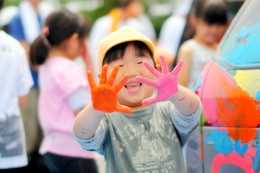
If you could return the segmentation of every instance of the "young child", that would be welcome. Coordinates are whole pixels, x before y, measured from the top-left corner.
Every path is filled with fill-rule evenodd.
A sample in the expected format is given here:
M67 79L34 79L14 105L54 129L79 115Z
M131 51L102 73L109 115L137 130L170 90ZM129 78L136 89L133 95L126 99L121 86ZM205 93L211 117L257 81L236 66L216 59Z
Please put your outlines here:
M165 59L161 56L162 66L162 73L156 70L153 56L154 52L154 46L151 40L139 32L127 26L125 26L109 35L102 40L99 46L99 69L103 68L100 77L100 83L96 85L90 72L88 73L88 77L91 88L92 102L83 109L74 120L72 133L81 146L87 150L93 150L105 156L106 164L106 172L148 172L152 171L177 172L186 172L185 164L182 153L182 147L189 135L198 125L201 112L201 104L199 98L190 90L177 84L177 76L181 68L182 62L171 72L168 71L167 65Z
M192 89L193 82L196 77L203 66L207 61L214 57L219 41L223 35L226 29L227 19L227 5L225 0L194 0L190 14L190 21L195 30L193 38L186 41L181 45L178 55L178 61L184 61L183 67L179 75L179 83L184 86Z
M97 153L85 151L73 138L70 132L70 128L74 118L81 109L90 102L90 91L86 74L82 68L76 64L73 60L80 55L86 53L86 44L89 27L86 21L81 15L72 13L64 9L52 12L46 19L44 25L43 32L33 43L30 50L30 57L33 65L40 65L39 70L39 82L40 86L39 107L39 121L44 134L44 138L41 144L39 153L43 155L46 165L51 172L68 173L74 172L81 173L86 172L97 173L97 167L94 159L97 155Z

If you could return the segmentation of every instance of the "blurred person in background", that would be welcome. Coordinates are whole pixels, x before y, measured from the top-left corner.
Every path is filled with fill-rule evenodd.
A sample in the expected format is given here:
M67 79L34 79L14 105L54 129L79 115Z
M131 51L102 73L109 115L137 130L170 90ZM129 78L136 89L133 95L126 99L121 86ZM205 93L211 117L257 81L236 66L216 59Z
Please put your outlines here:
M46 17L53 9L50 4L42 0L22 0L18 7L18 12L13 18L8 25L7 29L10 35L11 35L21 43L25 49L28 57L28 55L29 50L30 46L34 40L39 34L42 28L42 22ZM28 104L21 110L24 124L25 128L26 140L27 151L29 158L30 165L37 168L39 166L45 166L41 164L42 159L40 156L37 151L38 151L39 146L42 139L42 132L39 125L37 112L38 110L38 104L37 106L39 94L38 79L38 74L37 67L31 64L28 58L28 63L29 61L30 68L34 83L33 87L30 90L28 97ZM39 164L40 165L34 165Z
M86 72L74 61L79 55L86 54L87 42L87 37L89 30L89 25L85 18L79 14L71 12L65 9L60 9L51 13L46 19L44 23L43 31L32 44L30 50L30 58L32 65L39 66L39 86L40 90L39 103L39 119L41 127L43 131L44 137L39 150L40 154L43 155L44 160L50 172L57 173L98 173L98 168L95 159L99 156L97 153L86 151L75 141L70 132L72 124L79 111L82 109L91 101L90 90L87 80Z
M183 67L179 74L178 79L179 82L182 86L187 87L193 91L194 91L193 81L195 80L204 64L212 58L214 57L219 41L225 33L227 27L228 17L228 8L227 4L225 0L193 0L190 11L187 17L187 21L181 41L182 42L177 53L176 61L173 64L173 69L178 61L184 61ZM192 134L191 137L183 149L183 151L187 166L189 171L193 170L195 165L191 164L194 159L198 160L201 159L200 154L200 150L196 149L196 145L194 145L194 141L198 141L199 139L200 131L198 127ZM195 172L200 172L197 170L202 170L202 167L197 167Z
M214 57L219 41L226 31L228 19L227 17L228 11L227 4L225 0L194 0L191 8L190 21L194 29L193 37L182 44L178 54L177 61L184 61L183 69L181 71L179 75L179 81L182 86L188 87L192 90L192 85L195 78L198 74L200 70L207 61Z
M159 37L158 40L156 47L158 54L164 54L167 61L167 63L170 69L172 68L172 65L177 55L178 50L183 41L183 36L185 28L186 25L188 20L187 21L188 13L189 13L192 2L192 0L178 0L176 3L173 14L170 17L165 20L160 31Z
M94 23L90 32L89 39L89 41L91 56L94 66L94 70L97 75L99 72L97 65L97 59L98 46L101 40L106 36L115 31L123 26L129 26L144 34L145 35L153 41L157 40L156 39L156 35L154 27L152 23L148 17L145 13L145 10L143 4L136 0L118 0L117 5L116 7L111 10L108 14L97 19ZM97 76L95 76L97 81Z
M28 163L26 151L26 147L24 127L21 114L20 109L26 105L27 99L27 95L29 91L33 84L33 82L29 67L25 50L19 42L3 31L0 31L0 157L0 172L19 172L19 167L25 167ZM2 7L5 0L0 0L0 10Z

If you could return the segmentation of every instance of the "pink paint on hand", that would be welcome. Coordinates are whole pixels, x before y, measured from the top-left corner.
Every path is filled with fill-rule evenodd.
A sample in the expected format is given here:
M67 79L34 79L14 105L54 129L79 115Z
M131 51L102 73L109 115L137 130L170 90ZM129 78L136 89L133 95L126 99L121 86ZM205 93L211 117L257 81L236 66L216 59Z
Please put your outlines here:
M180 61L176 67L170 73L166 62L166 61L163 55L160 56L160 57L162 65L162 73L158 72L155 68L146 61L142 62L146 67L157 79L156 81L151 80L137 75L136 80L137 80L148 85L153 87L157 89L158 91L156 96L148 98L143 101L143 105L149 105L159 101L163 101L168 99L174 94L178 91L178 89L177 76L183 64L183 61Z

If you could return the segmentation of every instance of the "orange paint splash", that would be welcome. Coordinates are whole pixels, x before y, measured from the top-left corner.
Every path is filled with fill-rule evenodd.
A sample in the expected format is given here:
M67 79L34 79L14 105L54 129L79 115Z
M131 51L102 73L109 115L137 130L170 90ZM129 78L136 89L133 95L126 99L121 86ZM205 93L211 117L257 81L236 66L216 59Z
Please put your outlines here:
M208 76L204 83L202 81L201 91L200 96L202 101L204 113L208 123L214 126L237 127L257 127L260 123L260 111L256 108L260 103L260 102L255 100L238 85L233 78L215 64L213 62L209 71L202 72ZM244 143L248 142L254 138L256 134L256 129L252 129L248 130L238 128L232 129L228 128L228 133L231 138L236 141L239 139Z

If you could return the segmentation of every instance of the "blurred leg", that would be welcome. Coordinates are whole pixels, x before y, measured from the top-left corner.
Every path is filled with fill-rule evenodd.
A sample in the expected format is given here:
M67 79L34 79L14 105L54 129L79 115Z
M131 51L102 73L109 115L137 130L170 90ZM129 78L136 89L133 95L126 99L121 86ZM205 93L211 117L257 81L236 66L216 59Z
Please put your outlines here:
M71 172L80 173L98 173L98 170L96 162L94 159L76 158L68 157L54 154L50 153L46 153L43 157L44 157L44 160L49 170L53 173L73 173Z

